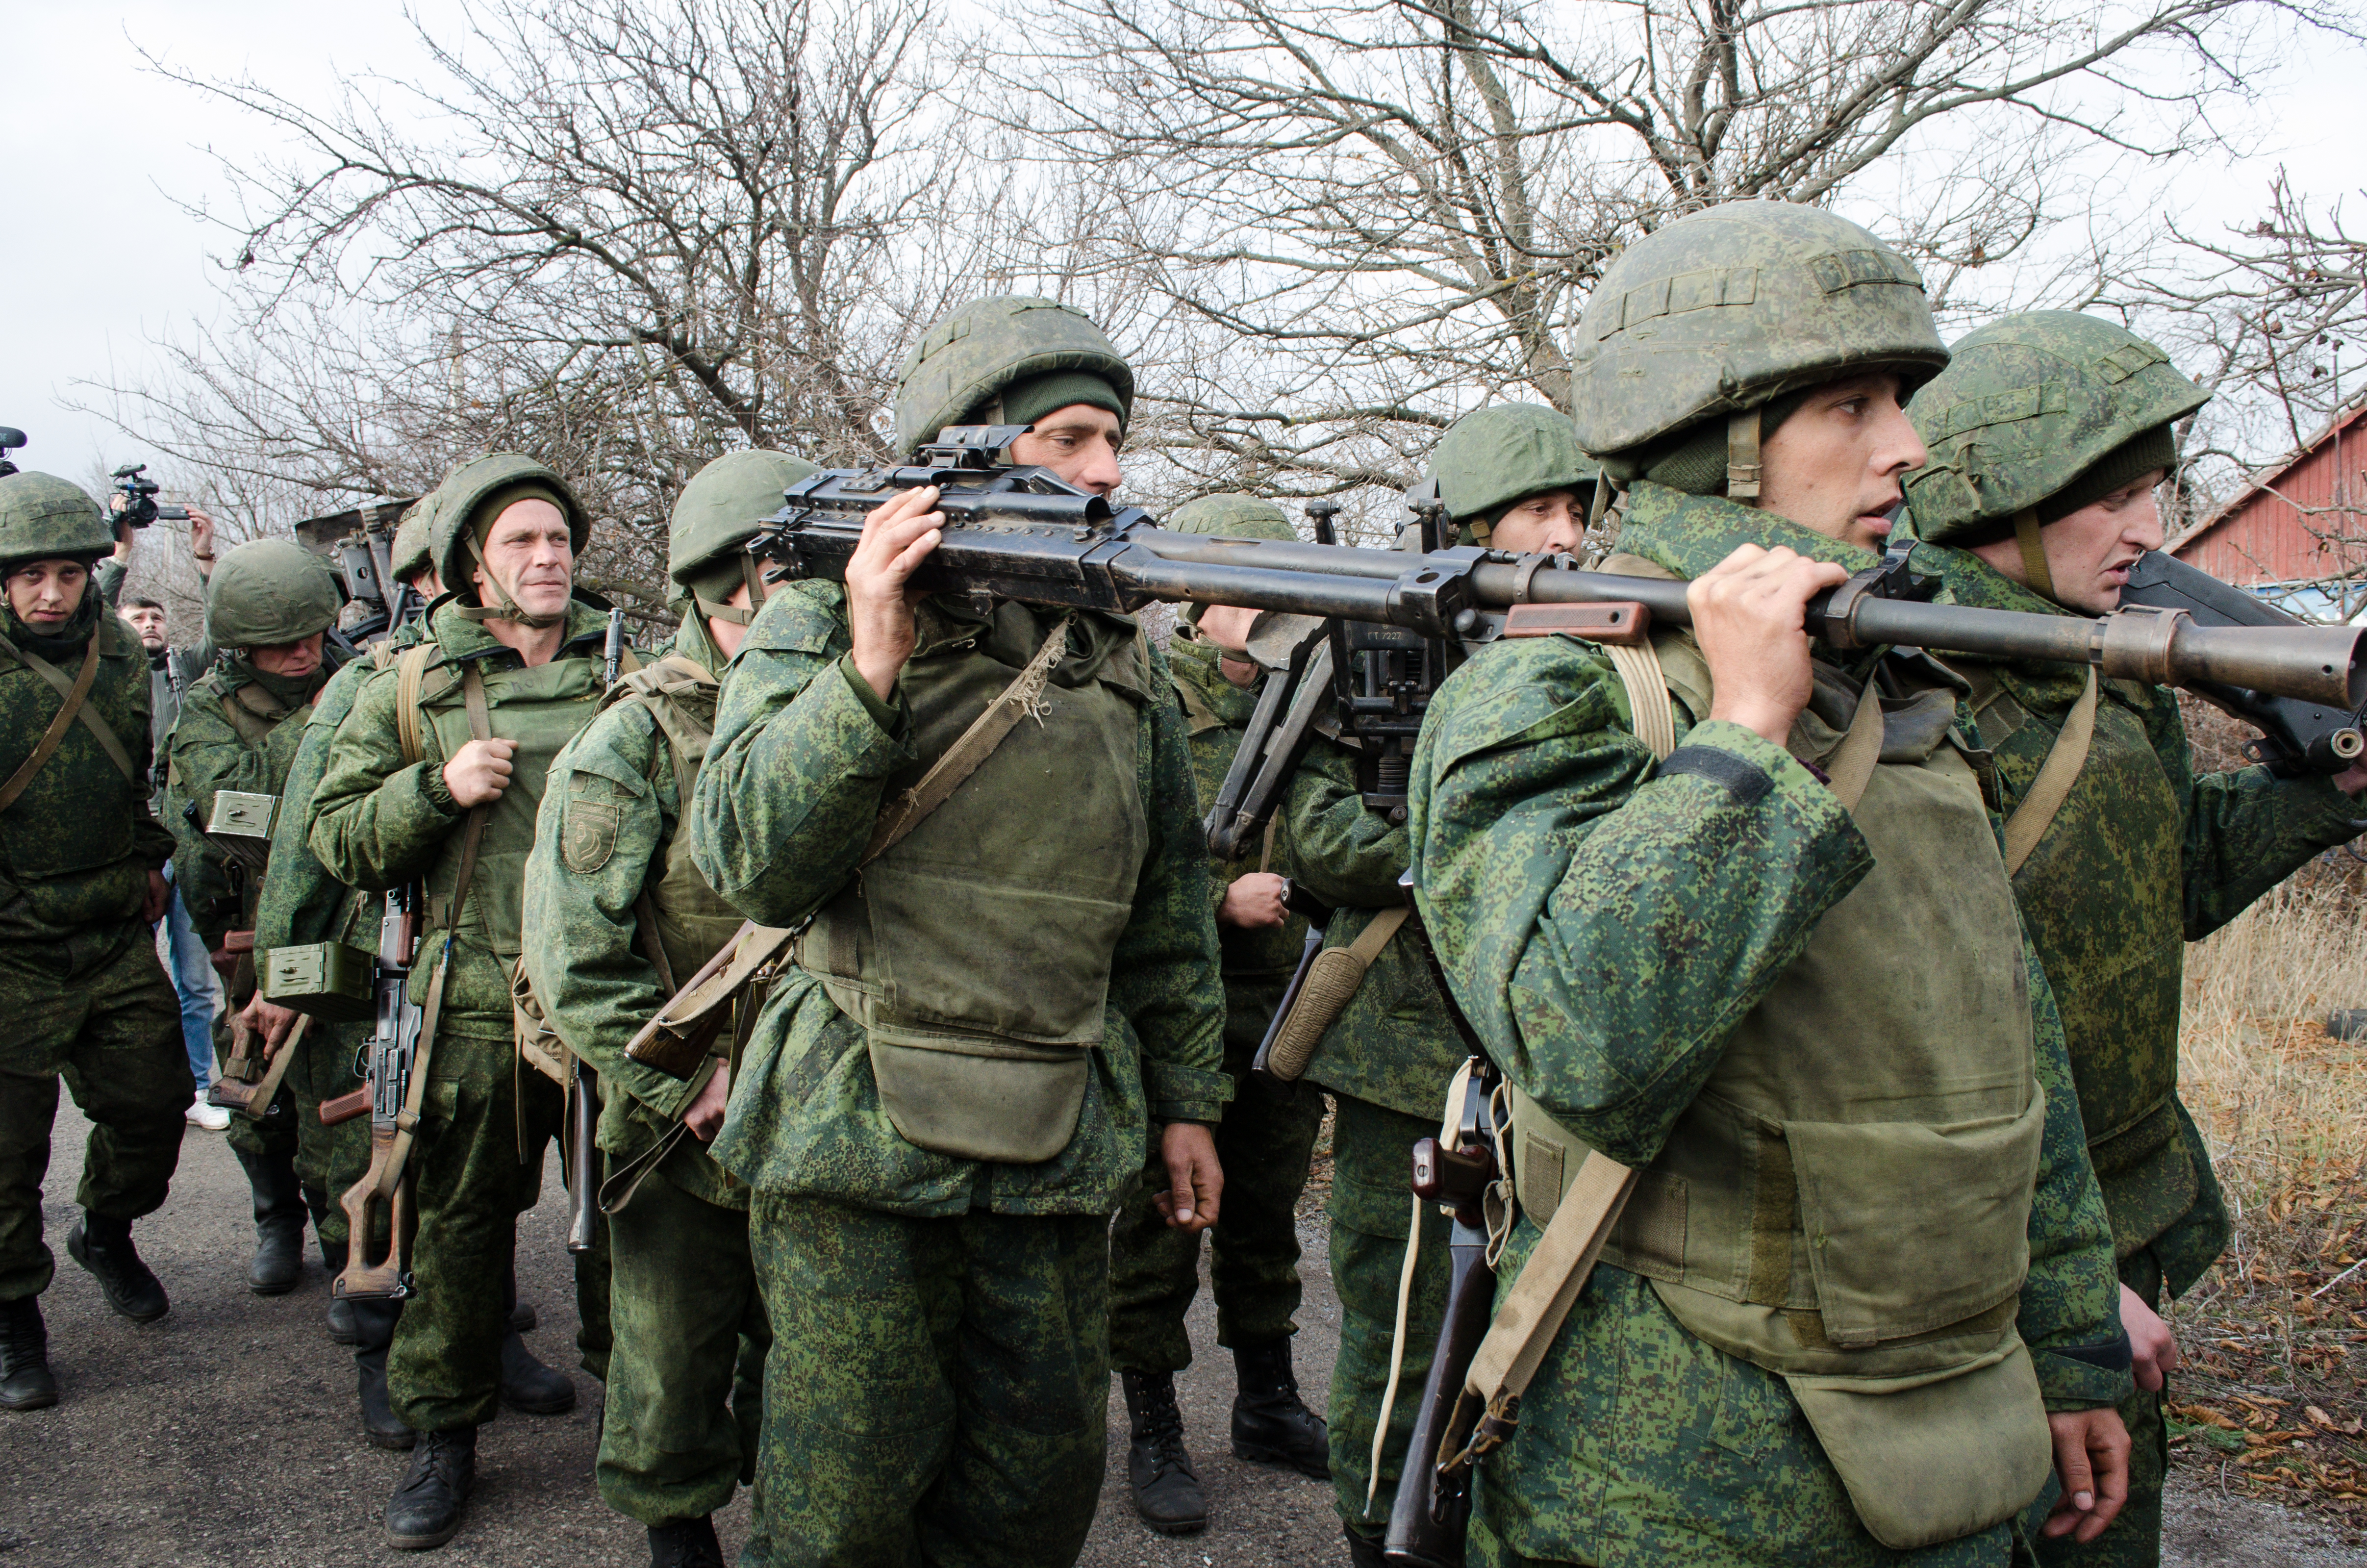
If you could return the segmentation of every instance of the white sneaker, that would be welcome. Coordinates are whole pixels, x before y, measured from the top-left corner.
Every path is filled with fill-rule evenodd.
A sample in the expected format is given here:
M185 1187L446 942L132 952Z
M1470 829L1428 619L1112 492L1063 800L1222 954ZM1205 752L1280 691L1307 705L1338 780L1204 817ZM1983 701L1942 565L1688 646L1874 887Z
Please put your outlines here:
M200 1090L195 1096L192 1104L185 1113L186 1120L195 1126L211 1131L224 1131L230 1124L230 1114L227 1110L209 1104L204 1091Z

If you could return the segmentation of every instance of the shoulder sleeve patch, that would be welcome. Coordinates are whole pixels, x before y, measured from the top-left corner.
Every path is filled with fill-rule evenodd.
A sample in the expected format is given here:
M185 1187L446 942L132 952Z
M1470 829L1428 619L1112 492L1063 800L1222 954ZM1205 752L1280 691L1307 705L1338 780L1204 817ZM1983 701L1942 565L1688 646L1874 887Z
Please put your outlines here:
M598 871L613 855L619 835L622 813L620 797L628 793L614 781L594 773L577 770L570 775L568 797L565 801L561 846L561 858L571 871L585 876Z

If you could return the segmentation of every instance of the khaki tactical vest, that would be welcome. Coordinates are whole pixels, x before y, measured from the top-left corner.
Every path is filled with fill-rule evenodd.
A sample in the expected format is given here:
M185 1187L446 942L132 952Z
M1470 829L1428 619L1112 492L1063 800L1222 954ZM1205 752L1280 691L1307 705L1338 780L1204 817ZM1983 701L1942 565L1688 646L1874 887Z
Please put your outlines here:
M1088 1052L1102 1040L1110 970L1150 841L1140 776L1139 709L1151 699L1150 658L1129 621L1089 614L1075 616L1041 699L949 797L855 876L798 938L798 960L868 1035L869 1057L883 1105L899 1133L920 1147L968 1158L1032 1164L1057 1155L1073 1134L1089 1074ZM1063 617L1002 601L987 626L957 623L919 648L900 676L918 760L889 781L888 801L915 782L1010 685Z
M719 681L701 665L681 653L669 653L651 665L621 677L607 699L612 703L636 702L646 708L659 730L674 775L680 811L687 810L711 735ZM687 834L678 826L668 842L655 879L644 885L656 917L658 937L676 988L685 983L744 924L741 914L713 891L693 864Z
M1979 778L1954 731L1954 699L1934 666L1889 663L1918 689L1884 702L1884 747L1852 813L1877 862L1863 881L1819 922L1806 949L1728 1037L1717 1067L1638 1182L1601 1258L1648 1278L1680 1324L1717 1348L1784 1377L1875 1539L1901 1550L1958 1538L2007 1519L2038 1492L2051 1465L2051 1442L2033 1364L2014 1327L2044 1122L2018 917ZM1521 1206L1542 1226L1588 1151L1523 1095L1514 1097L1515 1160ZM1795 726L1789 749L1812 761L1838 751L1858 697L1852 686L1820 665L1818 695ZM1696 715L1711 710L1709 670L1689 632L1654 638L1668 686Z

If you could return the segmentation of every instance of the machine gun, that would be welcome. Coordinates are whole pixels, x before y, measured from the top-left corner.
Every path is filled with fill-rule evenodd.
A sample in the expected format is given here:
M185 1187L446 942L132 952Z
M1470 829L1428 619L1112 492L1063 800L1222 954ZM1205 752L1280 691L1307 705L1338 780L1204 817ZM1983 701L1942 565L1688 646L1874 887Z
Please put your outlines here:
M934 485L946 521L941 541L912 575L914 589L966 596L981 608L997 598L1128 614L1156 601L1234 605L1307 618L1294 685L1316 666L1318 621L1331 669L1324 673L1342 730L1365 736L1366 799L1387 810L1401 808L1407 759L1426 696L1462 659L1502 636L1569 634L1601 642L1642 642L1655 623L1690 624L1684 582L1586 572L1574 560L1440 544L1440 514L1425 511L1421 552L1167 532L1147 512L1068 484L1046 468L1014 464L1009 450L1025 426L947 426L912 466L818 472L784 491L784 505L749 541L775 580L842 579L868 513L903 492ZM2104 676L2180 686L2225 687L2355 714L2367 706L2361 630L2287 624L2209 624L2185 608L2138 604L2097 619L1929 603L1930 581L1909 571L1903 548L1808 602L1806 631L1838 650L1885 645L2097 665ZM1235 858L1253 841L1289 767L1270 741L1254 755L1246 740L1240 753L1276 777L1263 801L1252 771L1216 828L1217 853ZM1284 701L1288 688L1259 702L1274 725L1315 723L1321 704L1309 697L1303 713Z
M2340 773L2357 762L2367 748L2367 706L2302 699L2214 680L2188 686L2198 697L2263 733L2244 745L2245 756L2281 777ZM2131 568L2121 603L2186 613L2198 626L2292 628L2308 624L2169 554L2148 551Z
M28 437L20 428L0 426L0 477L6 477L20 471L6 454L28 445Z
M402 517L417 498L402 497L297 521L292 530L299 541L326 559L338 578L348 604L338 630L356 648L391 633L425 610L425 600L393 574L392 545Z
M123 498L123 503L111 520L118 527L128 525L134 528L144 528L160 519L187 521L190 517L187 508L178 506L159 506L154 498L162 487L157 483L143 476L146 464L126 464L113 471L114 488Z

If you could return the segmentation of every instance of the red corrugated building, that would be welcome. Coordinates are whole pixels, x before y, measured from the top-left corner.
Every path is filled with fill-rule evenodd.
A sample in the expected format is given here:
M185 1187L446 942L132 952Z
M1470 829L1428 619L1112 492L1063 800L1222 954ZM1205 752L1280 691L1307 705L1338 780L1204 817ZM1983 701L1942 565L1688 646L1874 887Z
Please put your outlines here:
M2367 574L2367 403L2333 420L2290 459L2256 472L2237 494L2205 519L2168 542L2169 551L2228 583L2265 590ZM2339 608L2344 616L2357 608L2367 584L2360 582L2340 597L2352 601Z

